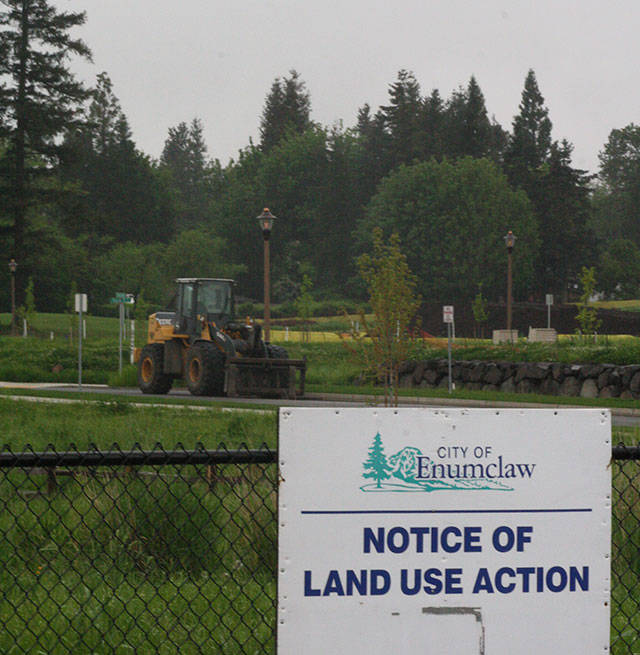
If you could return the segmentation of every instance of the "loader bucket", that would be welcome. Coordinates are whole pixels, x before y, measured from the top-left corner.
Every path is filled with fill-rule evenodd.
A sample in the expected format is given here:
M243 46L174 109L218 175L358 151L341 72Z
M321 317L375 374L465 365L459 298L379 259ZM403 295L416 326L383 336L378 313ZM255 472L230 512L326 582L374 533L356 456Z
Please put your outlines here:
M277 397L291 399L301 398L304 394L306 367L306 360L265 358L233 357L227 360L225 379L225 389L227 397L242 396Z

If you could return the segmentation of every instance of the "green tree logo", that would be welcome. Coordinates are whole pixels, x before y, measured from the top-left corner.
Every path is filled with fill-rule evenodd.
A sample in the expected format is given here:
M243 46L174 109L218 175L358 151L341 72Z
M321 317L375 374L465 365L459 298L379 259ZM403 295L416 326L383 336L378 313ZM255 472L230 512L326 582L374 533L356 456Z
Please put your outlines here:
M388 464L381 438L379 431L375 437L369 451L368 459L364 462L363 466L365 470L362 477L370 479L375 479L377 483L377 488L381 488L381 481L389 478L392 467Z

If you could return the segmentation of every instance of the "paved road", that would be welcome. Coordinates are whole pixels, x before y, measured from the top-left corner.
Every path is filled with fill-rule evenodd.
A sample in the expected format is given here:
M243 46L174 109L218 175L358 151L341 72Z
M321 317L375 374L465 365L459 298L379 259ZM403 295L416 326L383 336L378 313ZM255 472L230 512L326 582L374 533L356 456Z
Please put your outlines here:
M376 405L373 397L364 395L307 393L303 400L240 398L234 398L232 403L250 405L258 403L262 405L311 407L363 407ZM525 403L497 401L474 401L463 399L412 397L401 397L399 401L401 406L428 407L441 407L445 406L466 407L542 408L566 408L571 406L564 405ZM159 403L168 398L195 398L185 389L175 389L166 395L143 394L136 388L113 388L100 385L83 385L83 391L131 397L155 398ZM617 426L640 427L640 410L621 408L611 409L613 424ZM77 385L63 385L55 386L47 384L36 385L32 384L4 383L0 382L0 388L24 388L72 392L78 392ZM205 405L215 402L224 402L227 398L205 397L198 397L199 405Z

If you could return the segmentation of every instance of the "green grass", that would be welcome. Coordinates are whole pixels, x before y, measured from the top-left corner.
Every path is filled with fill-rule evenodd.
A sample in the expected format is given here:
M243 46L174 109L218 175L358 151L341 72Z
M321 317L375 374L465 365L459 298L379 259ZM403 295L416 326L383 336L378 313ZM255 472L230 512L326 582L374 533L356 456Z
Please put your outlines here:
M49 341L52 331L55 341L69 343L70 339L77 345L78 327L78 314L35 313L32 323L29 327L29 334ZM119 336L119 319L114 317L93 316L89 314L82 314L86 324L86 342L109 340L117 345ZM141 345L145 341L147 320L136 321L135 334L137 345ZM8 334L10 328L11 314L0 313L0 329L4 334ZM22 336L22 325L18 332ZM130 324L127 320L127 331Z
M71 405L25 402L8 400L0 398L0 430L3 444L18 452L28 444L35 450L43 450L51 443L57 450L64 450L72 446L84 451L93 444L101 448L109 448L115 441L124 450L138 444L143 448L153 448L158 441L166 448L172 448L179 442L187 448L194 448L197 442L208 448L215 448L223 441L227 447L235 448L243 444L256 449L263 443L275 449L276 411L266 414L255 414L222 412L217 409L195 411L187 409L139 408L119 399L108 401L102 398L95 404L77 404Z
M229 654L273 652L276 550L276 473L273 465L217 465L214 470L213 488L205 466L146 468L147 476L125 469L83 470L73 477L58 475L56 491L48 497L46 476L14 470L0 474L0 563L2 586L0 601L0 653L22 652L61 655L66 653ZM276 414L223 413L217 408L207 410L136 408L127 402L63 405L0 400L0 428L3 444L12 451L57 449L98 447L108 451L115 440L124 451L135 445L152 449L159 441L165 449L180 447L193 448L197 442L214 449L223 441L228 448L276 446Z

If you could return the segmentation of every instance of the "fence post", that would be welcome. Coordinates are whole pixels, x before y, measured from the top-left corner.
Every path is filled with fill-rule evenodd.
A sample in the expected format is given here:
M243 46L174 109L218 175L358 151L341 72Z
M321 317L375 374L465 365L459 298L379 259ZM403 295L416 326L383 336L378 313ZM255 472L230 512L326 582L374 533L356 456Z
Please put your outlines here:
M54 495L57 490L57 482L55 468L56 467L46 468L47 474L47 495Z

